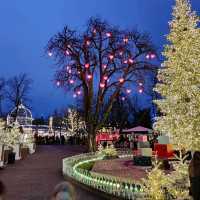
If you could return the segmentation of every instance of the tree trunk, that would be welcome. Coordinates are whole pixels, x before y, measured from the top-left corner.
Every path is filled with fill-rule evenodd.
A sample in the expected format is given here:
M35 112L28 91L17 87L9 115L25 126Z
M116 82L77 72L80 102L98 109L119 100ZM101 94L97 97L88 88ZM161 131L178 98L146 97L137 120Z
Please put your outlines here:
M95 152L96 150L96 140L95 133L91 132L92 133L88 133L88 151L91 152Z

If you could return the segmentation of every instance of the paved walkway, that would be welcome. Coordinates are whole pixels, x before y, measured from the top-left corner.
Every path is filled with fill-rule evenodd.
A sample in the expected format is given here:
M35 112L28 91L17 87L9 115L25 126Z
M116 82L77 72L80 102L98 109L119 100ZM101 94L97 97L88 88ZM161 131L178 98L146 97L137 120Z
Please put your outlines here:
M37 151L35 154L31 155L24 160L17 161L14 165L9 165L4 169L0 171L0 178L5 184L7 188L7 200L44 200L48 199L55 185L63 180L61 169L62 164L61 162L62 158L78 154L83 151L82 147L72 146L66 146L53 145L49 146L41 146L37 147ZM75 187L77 195L77 200L98 200L102 199L78 187Z

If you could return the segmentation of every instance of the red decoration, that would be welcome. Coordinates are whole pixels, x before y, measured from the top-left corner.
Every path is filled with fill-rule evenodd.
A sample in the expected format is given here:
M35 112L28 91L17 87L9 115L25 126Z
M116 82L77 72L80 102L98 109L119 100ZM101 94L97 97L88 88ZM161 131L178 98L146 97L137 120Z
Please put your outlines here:
M96 135L96 141L98 145L101 141L117 141L118 140L120 136L118 131L110 133L104 132L102 132Z
M173 157L173 152L174 154L173 148L171 144L160 144L156 143L155 145L154 143L154 149L156 152L158 157L165 158Z

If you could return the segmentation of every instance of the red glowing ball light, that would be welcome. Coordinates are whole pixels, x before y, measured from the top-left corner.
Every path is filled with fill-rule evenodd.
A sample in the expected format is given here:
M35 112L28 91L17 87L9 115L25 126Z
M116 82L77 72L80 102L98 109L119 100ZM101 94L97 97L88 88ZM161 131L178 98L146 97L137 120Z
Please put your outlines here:
M143 93L143 89L139 89L138 91L140 94Z
M139 86L143 86L143 83L141 82L139 82Z
M50 57L54 54L53 53L49 51L48 54L49 58Z
M146 57L146 59L150 59L150 54L147 54Z
M56 84L58 87L61 85L60 81L57 81Z
M125 101L126 98L124 97L120 98L123 100L121 101Z
M90 66L90 64L88 63L87 64L86 62L85 67L87 70Z
M110 60L113 60L114 59L114 55L110 54L109 57Z
M128 60L124 60L123 63L126 64L128 63Z
M120 51L119 54L121 57L123 55L123 51Z
M152 53L150 56L152 60L153 59L157 56L156 55Z
M132 93L131 92L131 89L127 89L126 92L128 94Z
M111 37L113 35L109 32L107 33L106 34L107 37Z
M86 43L87 47L88 46L91 44L90 40L87 40Z
M124 43L128 43L128 38L125 38L123 39Z
M81 95L81 91L79 89L77 92L78 95Z
M97 30L95 29L94 28L92 32L95 34L97 33Z
M105 64L103 64L103 68L106 69L107 67L107 65Z
M70 53L67 49L66 51L66 55L68 55L69 57Z
M105 83L100 83L100 87L103 88L105 87Z
M74 84L74 80L70 80L69 82L70 84Z
M119 81L121 83L125 82L124 81L124 78L120 78Z
M134 62L134 60L130 58L129 61L130 64L133 64Z
M104 80L108 80L108 76L104 76L103 78Z
M92 79L92 75L90 74L88 74L87 77L87 79L91 80Z

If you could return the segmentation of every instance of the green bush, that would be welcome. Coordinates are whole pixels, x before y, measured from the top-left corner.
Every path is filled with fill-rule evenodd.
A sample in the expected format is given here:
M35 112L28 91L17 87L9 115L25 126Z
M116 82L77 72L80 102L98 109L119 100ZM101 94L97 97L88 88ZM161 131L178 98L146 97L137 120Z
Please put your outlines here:
M86 162L88 163L84 163L78 166L78 168L89 171L91 171L95 163L96 162Z

